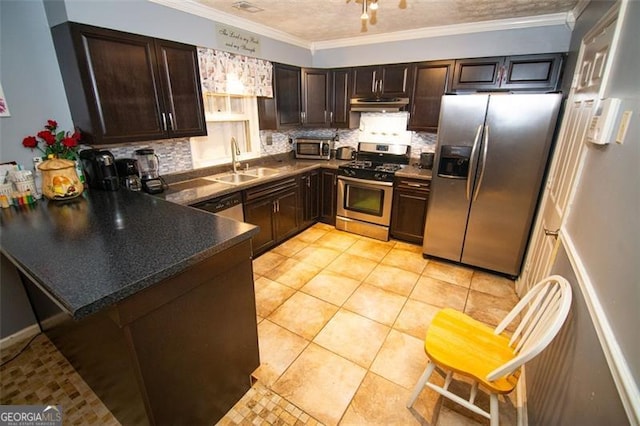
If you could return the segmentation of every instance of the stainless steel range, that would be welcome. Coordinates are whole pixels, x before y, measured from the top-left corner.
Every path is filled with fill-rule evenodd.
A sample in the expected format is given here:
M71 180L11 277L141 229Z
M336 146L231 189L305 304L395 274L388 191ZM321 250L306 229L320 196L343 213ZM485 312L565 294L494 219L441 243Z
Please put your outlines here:
M393 184L394 174L409 164L410 146L402 144L374 143L359 142L355 161L340 166L337 187L337 207L336 228L361 235L385 241L389 240L389 229L391 218L391 210L393 195Z

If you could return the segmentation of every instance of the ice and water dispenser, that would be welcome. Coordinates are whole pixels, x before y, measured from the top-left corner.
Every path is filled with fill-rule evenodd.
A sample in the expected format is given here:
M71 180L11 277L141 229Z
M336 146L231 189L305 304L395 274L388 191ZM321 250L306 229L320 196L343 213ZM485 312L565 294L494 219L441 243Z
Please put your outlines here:
M438 176L446 178L462 179L466 179L468 175L470 158L472 149L467 146L441 146L438 170Z

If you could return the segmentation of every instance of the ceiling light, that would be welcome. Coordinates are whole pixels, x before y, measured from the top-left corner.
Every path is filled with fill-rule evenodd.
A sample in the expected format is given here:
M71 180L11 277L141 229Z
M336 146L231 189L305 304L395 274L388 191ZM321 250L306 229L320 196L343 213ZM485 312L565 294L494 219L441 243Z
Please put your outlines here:
M232 7L236 8L236 9L251 13L255 13L265 10L263 9L258 7L246 1L240 1L235 3L234 4L233 2Z

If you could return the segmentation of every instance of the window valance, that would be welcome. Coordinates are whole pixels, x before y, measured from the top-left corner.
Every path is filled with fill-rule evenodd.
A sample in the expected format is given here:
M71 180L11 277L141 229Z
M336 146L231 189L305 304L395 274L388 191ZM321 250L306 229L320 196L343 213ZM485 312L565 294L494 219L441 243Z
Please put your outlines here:
M202 47L198 47L198 56L203 93L233 94L238 95L273 97L272 80L272 65L269 61Z

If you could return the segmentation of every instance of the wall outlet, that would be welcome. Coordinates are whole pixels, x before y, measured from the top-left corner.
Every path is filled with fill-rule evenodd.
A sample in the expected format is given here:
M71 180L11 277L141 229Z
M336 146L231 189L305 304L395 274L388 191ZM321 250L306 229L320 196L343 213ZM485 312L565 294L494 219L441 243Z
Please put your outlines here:
M273 145L273 137L272 135L268 135L266 138L266 145L270 146Z

